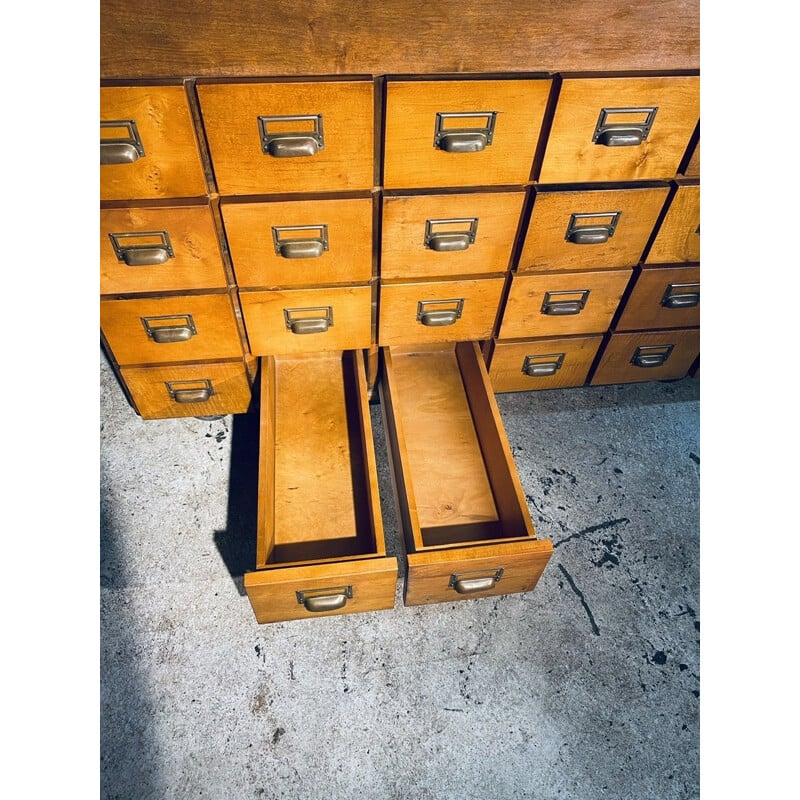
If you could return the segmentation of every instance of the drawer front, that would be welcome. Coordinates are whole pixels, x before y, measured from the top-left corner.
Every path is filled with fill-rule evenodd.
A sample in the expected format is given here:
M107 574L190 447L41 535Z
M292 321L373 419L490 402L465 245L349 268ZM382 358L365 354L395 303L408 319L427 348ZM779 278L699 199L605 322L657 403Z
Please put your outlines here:
M700 186L680 186L673 197L666 214L659 227L658 232L645 260L646 264L661 264L681 262L700 262Z
M394 605L398 572L396 557L387 557L322 565L287 567L245 573L244 584L258 623L264 623L392 609Z
M123 367L120 371L140 415L144 419L161 419L191 416L212 416L245 413L250 405L251 389L243 362L228 362L185 365L171 365L156 367Z
M206 183L187 99L182 86L160 86L156 87L105 87L100 89L100 192L101 200L136 199L199 196L206 194Z
M551 86L551 79L534 80L418 81L388 81L385 132L384 185L388 188L522 184L528 181Z
M531 591L534 589L552 554L551 540L536 540L528 542L468 548L408 555L408 572L406 581L404 601L406 605L413 605L448 602Z
M223 266L214 221L209 206L187 206L183 207L108 209L100 209L100 294L111 294L225 288L228 282Z
M379 342L381 346L476 340L491 338L505 279L500 277L469 280L421 282L384 285L380 287L379 314Z
M674 177L699 120L699 77L566 78L562 84L539 178L539 183L665 179Z
M384 199L381 256L381 276L386 279L403 279L419 277L445 277L496 272L503 272L508 268L524 198L523 192L507 193L485 193L388 197Z
M538 192L535 198L532 213L518 267L519 273L585 269L632 267L639 262L669 193L668 186L658 188L563 192Z
M367 348L371 345L372 286L365 286L288 290L258 291L243 291L239 294L251 351L256 355L312 353L317 352Z
M609 326L632 274L631 270L544 274L540 275L514 275L498 336L502 339L541 337L605 332Z
M287 202L223 203L221 209L237 282L240 287L284 287L366 282L372 278L372 199L309 200Z
M198 84L197 88L214 171L220 193L228 195L358 189L370 189L373 184L374 133L373 128L373 83L365 81L336 82Z
M700 329L679 329L638 333L614 333L604 349L597 367L590 381L591 385L595 385L679 379L686 375L700 353Z
M496 342L491 357L489 375L494 391L498 393L546 389L557 389L584 385L602 341L602 335L549 339L539 339L522 342Z
M676 328L695 327L700 325L700 267L688 267L686 268L651 268L641 270L636 278L632 291L626 302L616 327L617 330L639 330L647 328Z
M231 300L227 294L213 294L159 298L104 300L100 301L100 318L102 330L119 365L147 364L232 358L241 358L242 348Z

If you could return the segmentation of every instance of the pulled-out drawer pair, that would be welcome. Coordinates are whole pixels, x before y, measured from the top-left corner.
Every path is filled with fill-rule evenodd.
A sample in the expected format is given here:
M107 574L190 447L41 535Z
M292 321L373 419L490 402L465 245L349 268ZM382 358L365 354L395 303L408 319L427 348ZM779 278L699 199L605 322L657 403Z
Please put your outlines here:
M245 574L244 584L259 623L393 608L398 574L397 558L386 554L363 357L359 350L261 358L260 440L256 570ZM552 553L552 542L537 539L480 351L474 341L382 348L383 368L380 392L397 511L407 553L404 600L407 605L435 603L533 590Z

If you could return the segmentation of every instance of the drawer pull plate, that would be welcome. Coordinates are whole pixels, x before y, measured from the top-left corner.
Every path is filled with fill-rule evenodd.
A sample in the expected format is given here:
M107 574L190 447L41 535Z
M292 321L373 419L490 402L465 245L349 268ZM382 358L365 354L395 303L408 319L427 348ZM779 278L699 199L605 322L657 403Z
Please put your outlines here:
M440 327L452 325L461 318L464 304L464 298L456 298L458 299L436 300L418 301L416 320L426 327Z
M661 305L666 308L673 309L690 308L699 305L700 301L700 283L683 283L681 284L669 284L661 301Z
M313 156L324 149L324 139L322 114L314 115L264 116L258 116L259 135L263 154L276 158L289 158ZM276 131L274 127L272 132L268 131L270 125L284 127L286 123L312 123L313 130Z
M168 393L174 401L181 404L198 403L206 402L215 394L212 383L210 379L170 381L165 382Z
M333 310L331 306L323 306L325 307L287 308L283 309L286 328L294 334L301 335L319 333L323 333L333 326ZM321 316L319 312L323 312Z
M562 316L579 314L585 306L591 290L570 290L568 291L558 291L546 292L544 298L541 309L542 314L553 316ZM572 296L572 299L552 299L563 295Z
M125 129L127 135L105 138L101 136L100 141L100 165L116 165L132 163L145 155L144 150L135 120L101 120L100 129Z
M607 242L614 234L621 215L620 211L607 212L572 213L564 239L576 245L593 244L601 244Z
M170 259L175 257L168 233L164 231L147 232L132 232L112 233L108 234L118 260L131 267L154 266L166 263ZM137 244L138 239L141 243Z
M468 594L475 593L492 589L501 579L504 572L504 568L500 568L487 574L485 571L454 574L450 576L448 587L453 589L460 594Z
M143 317L141 319L148 337L158 344L169 344L187 341L197 334L197 330L191 315L170 315Z
M526 355L523 364L521 372L530 377L548 377L554 375L563 364L566 353L557 353L559 354Z
M437 252L453 252L466 250L469 246L475 242L478 223L478 217L462 218L426 220L424 246ZM453 230L453 226L469 226L465 229ZM445 230L434 230L436 226L448 228Z
M273 241L276 254L284 258L291 259L318 258L325 252L329 250L328 225L279 226L272 226ZM292 236L304 232L315 232L317 236Z
M338 587L315 590L304 590L296 591L297 604L304 605L307 611L315 613L337 610L345 606L348 599L352 599L353 595L352 585Z
M433 147L451 153L469 153L480 152L492 144L497 112L493 111L485 112L437 112L435 126ZM485 124L462 127L446 127L449 121L454 120L463 121L470 120L485 120Z
M637 146L643 143L648 137L659 107L609 107L601 109L592 139L593 143L610 147L627 146ZM635 118L620 121L625 116Z
M674 348L674 344L664 345L640 346L636 348L632 358L631 363L638 367L645 368L661 367L668 359Z

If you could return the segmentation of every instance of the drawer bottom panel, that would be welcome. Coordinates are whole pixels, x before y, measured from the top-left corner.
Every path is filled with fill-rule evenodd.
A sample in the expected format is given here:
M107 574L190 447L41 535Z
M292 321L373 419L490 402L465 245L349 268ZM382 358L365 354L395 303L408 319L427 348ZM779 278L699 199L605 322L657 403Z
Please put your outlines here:
M130 394L135 408L143 419L162 419L195 416L211 416L246 413L251 402L251 389L244 363L240 362L198 363L183 365L167 365L152 367L121 367L120 372Z
M700 347L700 328L650 331L634 333L614 333L606 344L599 362L590 381L590 385L597 385L679 379L685 377L699 355Z
M603 338L600 334L594 336L547 339L537 339L515 342L495 341L490 360L489 375L495 393L562 388L581 386L585 383Z

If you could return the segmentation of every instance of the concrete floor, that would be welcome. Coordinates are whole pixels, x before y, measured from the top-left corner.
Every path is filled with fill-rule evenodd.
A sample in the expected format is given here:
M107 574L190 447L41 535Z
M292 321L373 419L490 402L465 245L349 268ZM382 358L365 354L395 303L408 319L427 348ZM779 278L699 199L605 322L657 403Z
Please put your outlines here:
M258 626L242 587L242 575L254 561L256 419L252 416L144 422L131 410L101 356L101 796L109 800L273 798L395 800L515 799L618 800L688 800L699 797L699 382L694 380L498 395L499 404L538 535L554 540L554 556L533 593L405 609L399 581L395 610ZM388 548L403 563L393 505L379 405L371 405Z

